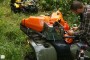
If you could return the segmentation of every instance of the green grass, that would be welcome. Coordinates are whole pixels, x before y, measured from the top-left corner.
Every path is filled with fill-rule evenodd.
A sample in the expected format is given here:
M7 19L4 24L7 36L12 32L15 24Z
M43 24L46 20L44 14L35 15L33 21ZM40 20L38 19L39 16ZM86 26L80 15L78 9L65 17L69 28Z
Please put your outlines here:
M6 59L5 57L5 60L23 60L24 55L25 57L25 52L31 51L29 49L29 47L26 41L26 36L20 29L20 23L23 18L26 18L30 16L22 13L20 14L15 14L12 12L11 12L9 4L9 0L0 0L0 55L5 55Z

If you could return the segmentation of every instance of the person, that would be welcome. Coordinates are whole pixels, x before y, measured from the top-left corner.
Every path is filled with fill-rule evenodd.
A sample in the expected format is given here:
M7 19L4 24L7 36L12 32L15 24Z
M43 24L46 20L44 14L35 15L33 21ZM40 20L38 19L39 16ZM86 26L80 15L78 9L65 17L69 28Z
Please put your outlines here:
M75 35L76 37L79 36L79 39L83 40L81 41L86 41L90 46L90 6L89 5L85 5L81 2L77 1L73 1L70 7L71 11L75 13L76 15L77 13L80 17L80 25L77 27L73 27L73 30L77 30L77 29L79 30L75 32L71 31L72 32L69 31L68 33L72 35Z

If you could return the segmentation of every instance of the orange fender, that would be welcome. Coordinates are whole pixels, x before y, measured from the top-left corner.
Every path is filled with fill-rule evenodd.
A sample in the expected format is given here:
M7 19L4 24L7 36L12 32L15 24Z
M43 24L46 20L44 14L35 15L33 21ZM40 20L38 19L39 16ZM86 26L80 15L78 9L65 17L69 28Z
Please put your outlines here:
M37 17L31 16L27 19L22 20L22 25L23 25L36 31L42 32L41 31L43 30L44 22L44 18L42 17Z

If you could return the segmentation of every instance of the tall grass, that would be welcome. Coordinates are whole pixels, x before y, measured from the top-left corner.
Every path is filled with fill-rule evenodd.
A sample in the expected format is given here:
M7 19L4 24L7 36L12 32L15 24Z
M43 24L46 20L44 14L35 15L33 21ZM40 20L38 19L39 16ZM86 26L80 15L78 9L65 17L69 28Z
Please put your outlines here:
M23 60L23 58L25 54L25 51L26 53L29 48L27 43L26 42L25 36L26 37L24 33L21 32L19 27L20 25L21 20L24 18L29 17L29 15L24 14L20 13L22 14L15 14L12 12L11 12L9 4L9 0L0 0L0 55L5 55L5 60Z

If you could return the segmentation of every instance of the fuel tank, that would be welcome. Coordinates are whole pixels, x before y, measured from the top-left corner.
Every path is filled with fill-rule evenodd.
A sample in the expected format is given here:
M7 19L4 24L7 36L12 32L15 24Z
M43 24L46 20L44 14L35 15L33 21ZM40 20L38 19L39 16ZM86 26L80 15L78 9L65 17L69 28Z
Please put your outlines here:
M21 24L36 31L41 32L42 32L44 28L44 24L46 24L50 27L53 26L54 23L58 21L64 28L64 30L69 30L69 26L67 22L64 20L62 15L61 12L58 11L51 14L53 15L50 16L44 16L46 15L40 16L31 16L28 18L22 20Z

